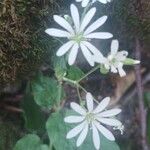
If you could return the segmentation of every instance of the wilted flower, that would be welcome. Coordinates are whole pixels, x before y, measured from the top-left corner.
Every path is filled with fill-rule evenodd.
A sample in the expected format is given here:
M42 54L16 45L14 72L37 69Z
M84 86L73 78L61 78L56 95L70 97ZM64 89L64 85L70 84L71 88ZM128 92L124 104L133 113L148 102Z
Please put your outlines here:
M109 3L107 2L111 2L111 0L76 0L76 2L81 2L82 7L86 7L89 3L90 2L94 3L94 2L98 1L104 4Z
M60 47L57 52L57 56L61 56L65 54L69 51L68 61L69 65L71 65L75 62L79 48L81 48L81 50L84 56L88 62L91 66L94 66L94 61L92 56L94 55L98 55L100 58L103 57L103 56L96 47L92 45L89 41L91 39L107 39L112 37L113 36L111 33L105 32L92 32L94 31L104 24L107 19L107 16L104 16L98 19L93 23L89 26L88 25L93 17L96 11L96 8L94 7L89 10L82 19L82 22L80 19L79 13L77 8L76 6L72 4L70 8L71 12L71 16L72 18L73 24L69 23L67 20L62 17L55 15L54 14L54 19L59 25L65 29L65 30L58 29L54 28L47 29L45 32L52 36L57 37L67 38L69 41Z
M101 133L109 140L114 141L115 139L115 138L111 132L105 127L104 128L104 124L107 125L114 127L114 129L118 129L122 131L123 127L122 123L118 120L113 117L117 115L121 112L121 109L117 108L108 110L105 110L108 105L110 101L110 98L108 97L104 98L98 105L94 110L94 103L92 95L89 93L87 93L86 98L87 110L76 103L72 102L71 104L71 108L80 115L74 116L69 116L64 119L65 122L68 123L80 123L76 127L70 130L67 135L67 139L73 138L79 134L76 144L77 147L81 145L84 141L88 133L88 130L91 129L92 131L92 137L95 148L98 150L100 149L100 138L99 133Z

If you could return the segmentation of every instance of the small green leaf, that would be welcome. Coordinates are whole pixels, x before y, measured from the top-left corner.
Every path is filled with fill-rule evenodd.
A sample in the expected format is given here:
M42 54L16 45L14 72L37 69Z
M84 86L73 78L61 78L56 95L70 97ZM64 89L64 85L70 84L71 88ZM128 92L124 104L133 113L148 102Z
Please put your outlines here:
M35 102L32 93L31 95L31 90L30 83L29 83L26 89L26 94L25 92L24 100L22 102L22 107L24 111L25 124L26 128L30 130L37 131L41 132L45 130L45 124L44 126L46 119L40 108Z
M56 150L76 150L74 149L83 150L95 150L91 136L91 131L90 129L87 137L83 144L79 147L77 149L76 144L77 137L75 138L70 139L66 139L66 135L69 130L76 126L74 123L74 125L70 124L66 124L64 121L64 117L69 114L73 114L72 111L68 111L64 112L65 111L57 113L52 114L52 115L48 120L46 124L46 128L48 133L48 135L52 143L52 144ZM101 140L101 149L108 150L119 150L119 149L118 145L114 142L108 140L103 136L102 135L100 136Z
M103 66L105 65L101 65L100 67L100 71L102 74L106 74L110 71L108 70Z
M67 71L67 76L66 77L72 80L76 81L80 79L84 74L83 72L80 68L73 66L71 66Z
M42 76L44 75L39 75L37 79L32 82L32 89L34 97L35 102L39 105L42 106L50 108L54 106L54 105L59 103L60 101L64 96L65 95L63 90L60 84L58 84L58 82L54 79L48 77Z
M17 142L14 148L14 150L41 150L41 143L40 139L37 135L33 134L29 134L25 136Z
M137 60L135 60L130 58L126 58L126 60L122 63L125 65L133 65L141 63Z

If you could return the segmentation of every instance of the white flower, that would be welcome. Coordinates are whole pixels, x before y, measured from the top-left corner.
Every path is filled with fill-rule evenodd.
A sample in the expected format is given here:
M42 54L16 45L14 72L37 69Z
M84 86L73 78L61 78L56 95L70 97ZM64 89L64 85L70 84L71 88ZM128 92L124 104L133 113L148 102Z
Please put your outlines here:
M92 131L92 137L95 148L98 150L100 149L100 141L99 132L103 134L108 140L114 141L115 139L115 138L111 132L105 127L104 128L104 124L107 125L114 127L114 129L122 129L122 123L118 120L113 117L117 115L121 112L121 109L117 108L115 109L105 110L108 105L110 101L110 98L108 97L104 98L98 105L94 110L94 104L92 95L89 93L87 93L86 98L87 110L76 103L72 102L71 104L71 108L80 115L74 116L76 115L72 116L65 117L64 121L67 123L80 123L76 127L70 130L67 134L66 138L69 139L79 135L76 144L77 147L81 145L84 141L88 133L88 130L91 129Z
M111 47L111 51L110 53L104 61L104 66L107 70L111 70L111 72L115 73L119 72L119 75L122 77L126 75L125 70L124 72L123 67L124 63L122 63L126 60L128 53L129 52L122 50L124 51L120 51L118 52L119 47L119 43L118 40L112 40ZM95 57L95 61L99 63L102 61L100 60L99 59Z
M63 45L59 48L56 54L57 56L61 56L68 52L69 51L68 61L69 65L71 65L75 62L79 48L81 48L81 50L84 56L88 62L91 66L94 66L94 61L92 56L95 55L99 55L100 58L103 57L103 56L96 47L92 45L89 41L91 39L107 39L112 37L113 36L111 33L105 32L92 32L94 31L104 24L107 19L107 16L104 16L98 19L93 23L89 26L88 25L96 12L96 8L94 7L89 10L81 21L80 18L78 10L76 6L72 4L70 7L71 11L71 15L73 23L73 24L70 23L62 17L58 16L59 15L54 15L54 19L59 25L65 29L65 30L58 29L54 28L47 29L45 32L52 36L57 37L68 38L69 41Z
M89 3L91 1L92 1L93 4L95 2L98 1L102 3L105 4L109 2L111 2L111 0L80 0L76 0L76 2L83 2L81 3L82 7L86 7Z

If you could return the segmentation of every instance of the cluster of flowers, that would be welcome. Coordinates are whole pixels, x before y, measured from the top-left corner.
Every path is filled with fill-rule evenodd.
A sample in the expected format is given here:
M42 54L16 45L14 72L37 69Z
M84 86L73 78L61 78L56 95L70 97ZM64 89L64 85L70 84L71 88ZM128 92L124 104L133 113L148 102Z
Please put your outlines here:
M106 58L91 42L92 39L109 39L113 37L112 33L106 32L96 32L95 30L99 29L107 20L107 16L103 16L98 19L94 22L90 23L96 12L96 8L92 7L88 10L84 16L80 16L78 8L72 3L70 7L71 16L67 16L63 17L56 15L53 17L56 23L58 23L65 30L54 28L48 28L45 32L51 36L65 38L67 38L68 41L59 48L56 54L58 56L62 56L68 52L68 64L73 65L77 57L78 51L81 50L85 58L90 65L93 66L97 63L103 65L105 69L114 73L118 73L122 77L126 75L126 74L123 68L124 63L127 58L128 52L123 50L124 51L119 51L119 44L118 40L112 40L111 45L110 52ZM68 123L81 123L67 133L67 138L71 138L74 137L80 133L79 137L78 137L76 145L79 146L82 144L86 137L88 132L88 129L92 129L93 142L96 149L100 149L100 142L99 131L109 140L114 141L115 139L112 133L101 124L104 124L115 127L115 129L123 130L123 126L121 122L113 117L117 116L122 110L117 108L109 110L105 110L106 106L109 104L110 98L108 97L102 100L94 110L94 104L92 95L89 93L87 93L86 98L87 106L87 110L79 105L75 103L71 103L71 108L76 112L82 116L70 116L65 118L64 121ZM82 7L88 7L86 6L93 3L97 1L95 0L81 0L76 0L77 2L81 2ZM112 0L96 0L105 4ZM141 62L134 59L133 64L137 64Z

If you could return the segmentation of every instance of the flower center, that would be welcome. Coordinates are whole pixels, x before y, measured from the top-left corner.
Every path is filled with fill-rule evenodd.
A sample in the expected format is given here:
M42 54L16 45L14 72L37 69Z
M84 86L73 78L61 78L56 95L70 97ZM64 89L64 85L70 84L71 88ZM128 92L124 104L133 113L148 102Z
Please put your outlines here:
M80 43L80 42L85 40L84 36L83 38L83 33L78 33L69 39L72 39L70 40L76 41L79 45Z
M117 60L116 61L116 57L115 59L111 54L110 56L109 54L108 59L111 64L115 64Z
M87 113L86 115L86 119L89 124L91 124L95 119L94 114L92 113Z

